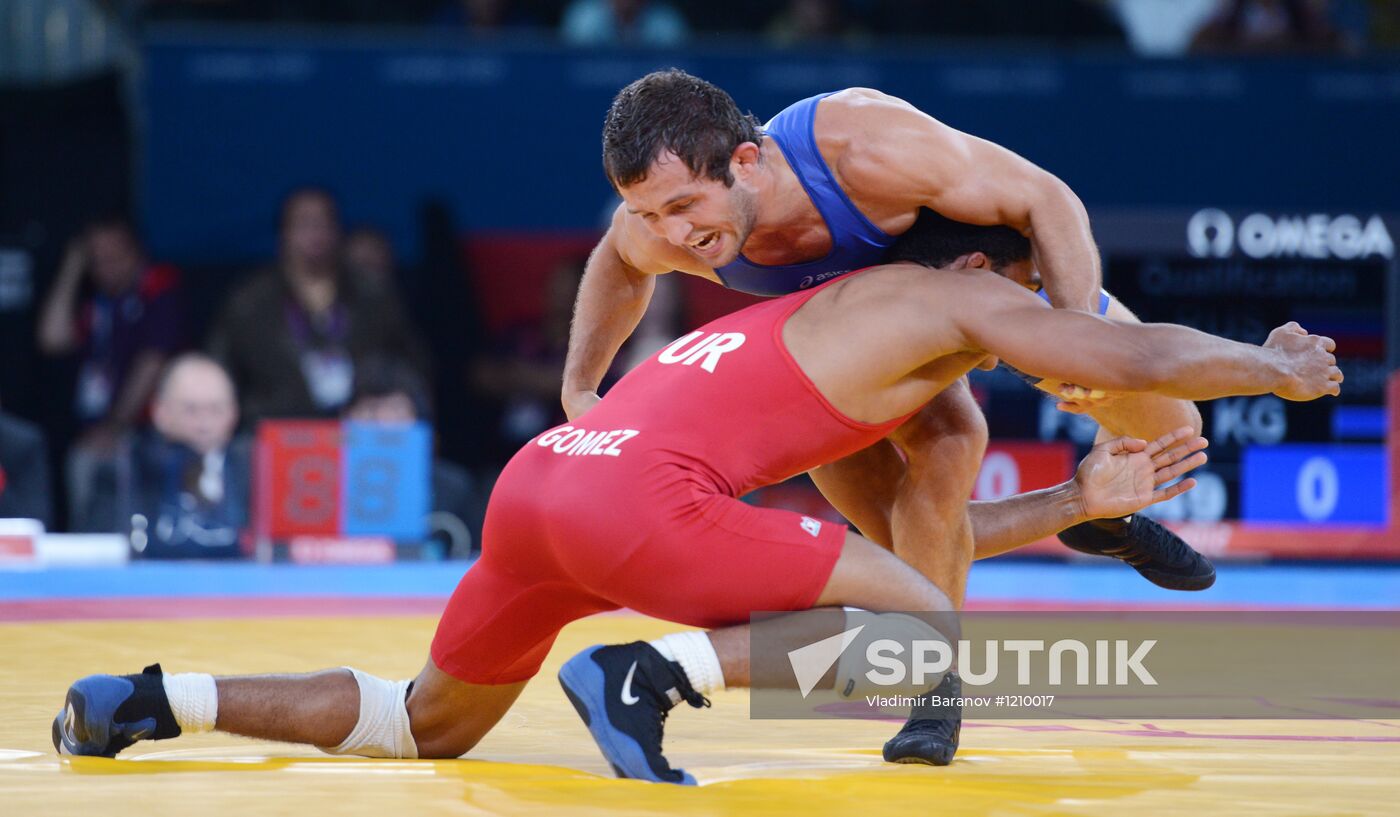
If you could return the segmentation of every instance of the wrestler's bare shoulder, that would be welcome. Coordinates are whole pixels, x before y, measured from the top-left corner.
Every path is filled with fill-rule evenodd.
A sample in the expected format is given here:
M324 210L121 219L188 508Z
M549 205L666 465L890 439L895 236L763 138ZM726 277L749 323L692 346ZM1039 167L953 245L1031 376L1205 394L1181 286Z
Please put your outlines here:
M841 186L868 217L887 232L898 234L911 224L918 206L926 203L930 169L920 164L931 152L943 151L947 129L929 116L903 100L870 88L849 88L826 98L818 108L814 129L819 150Z
M859 87L850 87L834 93L824 99L822 103L822 109L838 112L858 118L862 113L878 113L886 109L901 108L913 109L908 103L899 98L873 88Z
M825 157L839 156L851 149L858 150L878 146L885 141L891 127L900 128L910 123L924 124L932 119L906 101L874 89L855 87L836 92L823 100L816 113L815 128L819 148Z
M962 309L988 301L1007 298L1010 290L1001 277L989 271L978 269L945 270L909 263L893 263L879 266L839 279L809 301L810 312L830 311L834 313L857 311L883 312L890 315L909 310L922 323L957 316Z

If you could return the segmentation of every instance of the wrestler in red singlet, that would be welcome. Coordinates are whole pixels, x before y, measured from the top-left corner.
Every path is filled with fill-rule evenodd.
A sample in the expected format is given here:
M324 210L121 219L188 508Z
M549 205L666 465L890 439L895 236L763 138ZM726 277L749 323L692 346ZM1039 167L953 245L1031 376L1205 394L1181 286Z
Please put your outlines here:
M482 556L456 588L437 630L430 654L440 669L467 683L503 685L534 676L560 629L570 620L625 606L655 617L706 628L746 622L752 610L805 610L813 604L830 576L845 539L846 526L741 502L737 497L858 451L883 438L905 418L874 425L852 421L829 404L789 355L780 335L787 319L823 286L756 305L717 320L674 342L621 379L602 402L574 423L551 429L528 443L507 465L493 489L485 520Z

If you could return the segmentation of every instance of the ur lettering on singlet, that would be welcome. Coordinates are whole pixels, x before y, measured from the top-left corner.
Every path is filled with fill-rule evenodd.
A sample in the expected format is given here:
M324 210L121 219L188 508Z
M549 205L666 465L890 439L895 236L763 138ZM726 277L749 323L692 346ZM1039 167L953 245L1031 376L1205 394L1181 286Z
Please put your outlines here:
M676 339L657 354L656 361L659 365L697 366L703 372L714 373L722 356L743 346L747 339L745 334L737 332L709 332L698 330ZM621 446L642 432L635 429L590 430L567 424L553 429L535 439L535 444L556 454L571 456L621 456L623 452Z
M826 257L803 263L774 266L756 264L740 254L734 262L714 270L722 283L729 288L758 295L778 296L809 288L849 272L882 263L896 238L882 231L864 216L841 188L819 151L813 129L818 103L832 93L826 93L799 101L780 112L764 126L764 134L774 140L822 217L831 236L832 246Z

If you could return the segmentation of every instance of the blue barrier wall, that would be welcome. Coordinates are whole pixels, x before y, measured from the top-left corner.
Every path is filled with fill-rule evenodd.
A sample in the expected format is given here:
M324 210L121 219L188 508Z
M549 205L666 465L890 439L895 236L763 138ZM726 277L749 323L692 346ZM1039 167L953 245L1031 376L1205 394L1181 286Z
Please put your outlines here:
M797 98L849 85L873 86L905 98L955 127L1002 143L1065 178L1092 207L1264 207L1302 211L1400 210L1400 61L1242 60L1145 61L1127 57L936 49L839 55L786 51L580 52L542 44L473 45L435 39L353 40L164 30L150 37L141 89L144 130L141 200L156 253L184 261L221 262L263 259L272 249L276 202L289 186L306 180L327 184L342 196L348 221L384 224L410 259L417 254L414 207L425 194L445 196L465 226L488 229L588 228L598 224L610 192L599 166L599 130L605 108L618 87L651 69L675 64L718 83L764 120Z

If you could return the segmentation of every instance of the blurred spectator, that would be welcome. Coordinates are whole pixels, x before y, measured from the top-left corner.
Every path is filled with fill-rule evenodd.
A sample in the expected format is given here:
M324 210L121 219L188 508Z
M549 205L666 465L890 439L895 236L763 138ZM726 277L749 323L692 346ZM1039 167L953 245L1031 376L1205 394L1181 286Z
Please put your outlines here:
M849 25L841 0L789 0L767 26L767 34L773 44L783 47L807 43L829 43L839 41L853 42L859 39L859 32Z
M421 20L434 4L425 0L396 0L390 3L383 0L101 0L108 4L124 4L135 6L144 20L207 20L253 22L370 23L408 23Z
M345 419L389 425L431 421L427 390L420 376L410 368L383 358L371 358L357 370L354 397L345 414ZM481 525L484 518L485 501L469 472L458 465L434 457L431 476L432 512L429 537L442 540L446 555L465 557L480 539Z
M492 354L476 361L474 379L479 390L503 404L499 434L508 449L513 450L540 432L566 420L559 398L573 308L586 258L570 258L557 265L547 282L542 321L518 323L505 331Z
M492 34L514 29L520 29L537 26L538 22L510 0L448 0L439 7L432 21L441 26L467 30L475 34Z
M133 548L145 558L239 558L239 537L249 520L251 460L249 443L232 437L239 418L233 383L219 363L202 354L190 353L174 359L162 376L153 407L153 430L131 436L113 467L99 476L93 504L80 526L84 529L121 532L130 536Z
M1364 52L1375 40L1375 23L1371 0L1316 0L1323 15L1326 15L1327 21L1336 30L1344 49L1354 53ZM1387 0L1387 6L1393 9L1400 5L1391 0Z
M361 276L371 284L390 290L397 290L396 262L390 240L384 232L374 227L357 227L346 236L344 250L345 262L350 271Z
M1342 47L1343 41L1338 31L1332 26L1322 8L1309 0L1228 0L1219 13L1208 20L1193 37L1192 50L1199 53L1242 52L1331 51Z
M1400 4L1392 0L1371 0L1369 7L1369 16L1370 40L1374 45L1390 49L1400 48Z
M1103 45L1124 43L1125 35L1119 22L1100 0L979 0L973 3L962 0L876 0L870 15L876 31L890 37L986 38L1051 41L1063 44L1093 43Z
M136 48L111 0L4 0L0 5L0 83L29 82L57 83L78 81L106 71L118 69Z
M40 520L47 527L53 523L53 507L49 477L47 445L39 426L0 410L0 518L27 518Z
M252 21L260 18L262 10L259 0L137 0L134 4L143 21L196 20Z
M1197 30L1220 6L1221 0L1109 0L1109 4L1117 14L1135 51L1146 56L1178 56L1186 53Z
M243 420L249 426L266 417L328 416L338 413L350 401L356 366L370 355L384 355L422 371L425 355L396 294L366 276L351 274L342 262L342 244L337 206L332 196L324 190L305 188L289 194L282 207L280 256L276 266L260 273L233 293L217 320L209 341L210 353L227 367L239 391Z
M172 266L149 263L130 222L118 215L94 221L69 245L41 313L37 341L42 352L54 356L77 354L78 374L73 405L81 436L70 450L66 467L70 506L82 508L91 500L89 489L96 469L109 460L121 436L145 422L149 400L166 360L184 344L184 308L178 291L179 271Z
M425 385L417 373L399 363L383 357L371 357L357 370L353 398L344 413L346 419L387 424L412 423L421 420L430 422L432 417Z
M561 25L561 34L565 42L573 45L596 46L624 44L654 46L671 46L679 44L688 37L688 27L682 15L672 6L660 0L573 0L565 11Z

